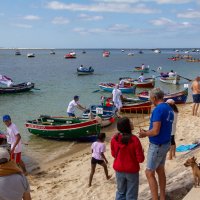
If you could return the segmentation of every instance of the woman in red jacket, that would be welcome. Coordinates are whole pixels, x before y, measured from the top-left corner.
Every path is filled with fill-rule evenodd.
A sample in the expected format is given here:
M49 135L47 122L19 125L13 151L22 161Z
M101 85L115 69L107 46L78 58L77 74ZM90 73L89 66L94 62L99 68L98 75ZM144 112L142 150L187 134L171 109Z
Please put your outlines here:
M124 117L120 118L117 124L117 128L119 132L115 135L113 137L111 141L111 153L114 158L114 160L113 167L116 172L117 189L116 196L116 200L137 200L138 196L139 180L139 172L140 168L139 163L142 163L144 160L144 155L142 147L140 141L136 136L132 134L132 130L134 129L133 125L129 119L130 118Z

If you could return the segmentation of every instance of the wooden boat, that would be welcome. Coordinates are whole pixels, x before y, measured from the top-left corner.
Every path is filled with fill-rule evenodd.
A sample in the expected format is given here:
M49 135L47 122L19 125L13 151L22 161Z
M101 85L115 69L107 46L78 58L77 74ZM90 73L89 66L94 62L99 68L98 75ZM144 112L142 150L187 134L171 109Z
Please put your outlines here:
M133 71L136 72L150 73L149 72L149 68L136 67L135 66Z
M111 104L110 105L110 106L95 105L91 105L90 109L87 109L84 113L83 111L82 117L85 119L93 118L91 119L93 119L98 115L96 114L98 109L101 109L103 112L103 114L99 114L98 116L100 117L101 121L100 120L101 127L105 127L111 125L113 123L114 123L116 115L116 107Z
M99 86L102 90L109 92L112 92L116 85L117 84L111 83L100 83ZM122 93L130 93L134 94L135 92L136 86L126 86L128 87L124 86L126 87L122 87L118 88L120 89Z
M100 132L100 125L98 121L94 119L95 120L89 120L76 118L58 117L45 116L41 116L37 119L33 120L29 120L25 123L25 127L27 128L30 133L46 138L58 139L79 140L87 140L94 139Z
M141 88L153 88L155 85L155 78L147 78L143 81L145 82L140 82L131 78L125 78L127 79L122 79L124 80L124 84L127 85L136 85L136 87Z
M75 52L71 52L67 54L64 56L64 58L69 59L75 59L76 57L76 53Z
M110 52L108 51L104 51L103 53L103 57L109 57L110 56Z
M200 59L187 59L186 62L200 62Z
M176 104L182 104L186 102L188 94L188 88L187 88L183 90L175 93L168 93L164 95L164 101L167 101L168 99L172 99L174 100ZM138 99L145 100L149 100L149 92L147 91L143 91L145 92L142 92L137 95L140 98Z
M0 94L6 94L13 93L17 93L29 91L34 88L34 83L29 82L25 82L23 83L12 85L8 87L0 87Z
M87 68L85 67L81 67L77 68L77 74L80 75L86 75L93 74L94 70L92 67Z
M122 105L123 105L121 109L121 112L129 113L146 114L147 114L151 112L151 102L149 101L141 100L139 99L127 98L123 100Z
M15 53L15 55L21 55L21 52L18 50L16 50Z
M32 58L36 56L35 55L34 53L28 53L27 56L28 58Z
M175 84L179 84L180 78L177 74L176 76L170 77L162 77L161 76L160 81L164 83Z

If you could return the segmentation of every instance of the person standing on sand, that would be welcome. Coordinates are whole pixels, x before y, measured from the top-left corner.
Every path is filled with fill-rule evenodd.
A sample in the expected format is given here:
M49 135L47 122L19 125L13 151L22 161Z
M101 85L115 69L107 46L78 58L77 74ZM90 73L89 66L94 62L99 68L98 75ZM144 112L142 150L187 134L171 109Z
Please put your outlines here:
M165 102L168 103L170 105L174 112L174 120L172 126L171 141L171 146L169 151L169 155L168 159L171 160L176 157L175 152L176 154L176 146L175 139L176 127L178 115L178 111L179 112L174 100L173 99L169 99Z
M75 117L75 109L76 107L83 111L87 110L86 109L86 108L79 104L79 96L75 95L73 100L71 101L70 102L67 109L67 113L69 117Z
M133 125L127 117L123 117L118 120L117 127L119 133L115 134L112 139L111 142L111 153L114 158L114 160L113 167L116 172L116 179L117 185L116 200L137 200L138 198L139 180L139 172L140 168L139 163L142 163L144 160L144 155L142 147L140 141L136 136L132 134L132 130L134 129Z
M191 87L193 99L193 101L194 105L193 103L192 114L193 116L197 116L198 108L199 108L200 98L200 85L199 80L200 82L200 77L198 76L197 76L192 83Z
M16 125L13 122L12 124L11 117L8 115L4 115L3 117L3 121L7 128L7 134L6 132L7 140L8 144L10 144L10 150L11 160L14 160L22 169L25 174L27 174L26 168L24 163L21 158L22 147L21 136Z
M174 119L174 114L172 108L168 104L164 102L164 92L157 88L155 88L150 91L150 100L155 106L150 119L150 126L148 131L141 129L139 133L139 138L149 137L150 142L147 157L147 166L145 171L151 192L152 198L154 200L159 200L158 193L158 184L159 182L160 194L160 200L165 200L166 181L165 168L166 155L170 148L170 144L172 128L172 124ZM158 176L158 183L155 176L155 175L155 171Z
M93 143L91 147L92 151L91 167L91 171L89 179L89 185L87 186L91 187L92 183L93 176L95 172L96 167L96 163L97 164L101 165L104 169L104 170L107 180L111 178L111 177L112 176L108 175L108 171L107 166L108 162L104 154L106 150L106 147L104 143L106 137L105 133L100 133L98 136L98 137L97 141Z
M11 161L10 160L10 156L8 152L5 148L0 147L0 199L3 200L31 200L30 189L29 184L26 178L23 174L22 170L17 166L15 162Z

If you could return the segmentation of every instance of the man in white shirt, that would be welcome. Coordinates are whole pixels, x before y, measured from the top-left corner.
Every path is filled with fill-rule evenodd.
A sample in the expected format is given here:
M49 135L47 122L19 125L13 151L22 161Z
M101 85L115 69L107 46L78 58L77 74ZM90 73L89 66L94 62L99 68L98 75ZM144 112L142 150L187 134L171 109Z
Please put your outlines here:
M79 101L79 96L75 95L73 100L71 101L70 102L67 109L67 113L69 117L75 117L75 111L76 107L80 109L81 110L85 111L87 109L81 105L80 105L78 101Z
M121 90L119 90L119 86L117 83L116 85L112 92L112 98L113 102L116 107L118 112L120 112L120 110L122 106L122 102L123 98ZM118 116L119 117L118 113L116 113Z
M174 77L176 75L176 71L175 73L172 69L168 74L169 77Z
M12 124L11 117L8 115L4 115L3 117L3 121L7 128L6 133L7 137L7 141L11 146L10 152L11 158L11 160L13 160L23 169L24 173L27 173L26 170L25 166L21 158L22 147L21 136L16 125L13 122Z
M139 75L138 81L140 82L144 82L145 80L143 73L142 72L140 77Z
M120 82L119 83L119 87L122 88L124 87L124 81L121 77L119 80Z

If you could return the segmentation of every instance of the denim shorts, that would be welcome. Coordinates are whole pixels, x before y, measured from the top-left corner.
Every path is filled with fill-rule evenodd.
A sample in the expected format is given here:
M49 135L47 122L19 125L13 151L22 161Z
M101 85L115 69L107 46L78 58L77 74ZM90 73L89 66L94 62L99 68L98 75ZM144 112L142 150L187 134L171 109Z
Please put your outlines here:
M193 102L196 103L200 103L200 94L195 94L191 95L193 96Z
M158 145L150 143L149 146L147 158L147 169L154 171L160 166L163 165L165 165L166 156L168 151L169 151L170 147L170 142L167 142L169 143Z

